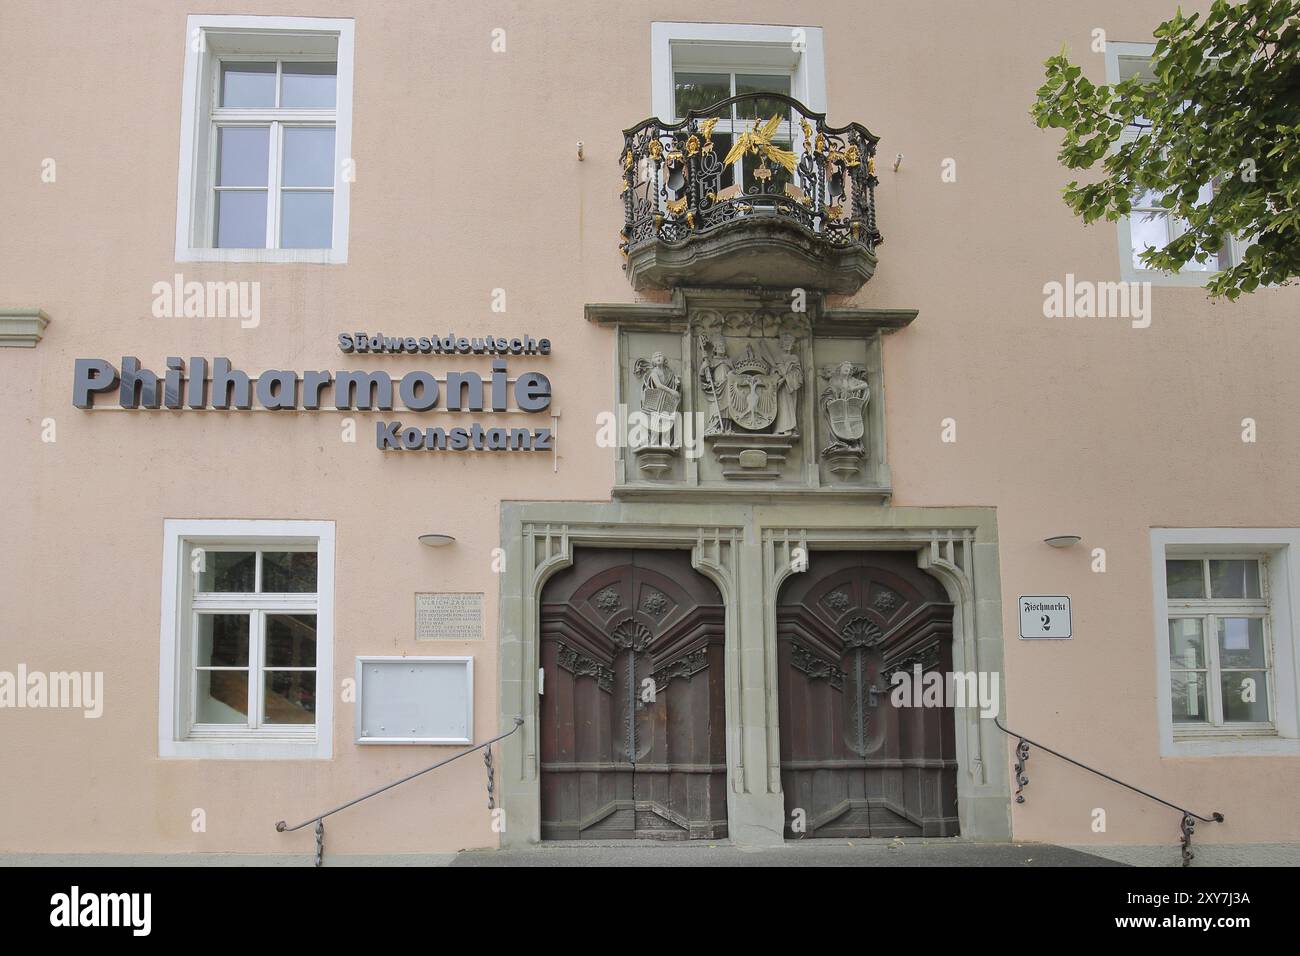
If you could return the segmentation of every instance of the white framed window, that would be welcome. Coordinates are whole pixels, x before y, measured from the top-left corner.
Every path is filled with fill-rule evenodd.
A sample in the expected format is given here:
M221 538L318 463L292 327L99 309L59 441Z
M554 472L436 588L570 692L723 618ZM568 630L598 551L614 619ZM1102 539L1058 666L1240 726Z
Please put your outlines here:
M1300 546L1300 529L1152 529L1152 568L1155 591L1161 744L1163 756L1204 756L1226 754L1300 754L1300 676L1297 672L1297 645L1292 602L1300 590L1297 566Z
M665 121L677 120L690 107L701 107L738 93L768 91L785 92L818 113L827 111L822 28L739 24L656 22L651 27L652 113Z
M792 95L794 67L752 65L735 67L727 64L675 62L673 66L673 122L683 119L689 109L703 109L737 94L771 92ZM762 123L777 115L784 117L773 138L773 143L782 149L793 150L796 130L794 112L786 103L758 99L731 104L720 113L711 138L720 157L730 153L735 137L757 123ZM756 158L747 152L739 158L724 172L720 181L723 189L739 183L746 190L757 185L754 175ZM776 184L792 181L789 173L778 165L772 172Z
M669 123L682 119L689 108L701 109L740 93L775 92L787 94L817 112L826 111L822 28L768 25L654 22L651 29L652 114ZM772 141L784 149L802 150L801 137L791 110L781 103L757 100L731 106L719 119L712 137L720 156L727 156L738 133L779 113L785 116ZM722 190L754 187L754 156L741 156L721 177ZM779 166L771 172L774 186L791 180L785 169Z
M160 652L159 754L164 757L327 758L332 754L332 701L334 528L331 522L289 521L166 520L164 528L163 592Z
M347 19L223 16L188 17L178 184L176 261L346 262L350 185L353 20Z
M1122 276L1126 281L1143 281L1166 285L1204 285L1210 276L1239 262L1247 244L1236 238L1229 239L1221 250L1203 263L1189 261L1177 275L1146 268L1139 258L1140 253L1149 248L1161 249L1186 231L1188 223L1160 205L1161 194L1149 190L1134 198L1131 214L1118 220L1117 226ZM1107 42L1105 55L1107 82L1113 84L1135 75L1154 80L1151 64L1155 49L1155 43ZM1213 198L1215 183L1207 183L1201 189L1198 204L1208 203ZM1143 129L1127 128L1121 135L1121 142L1130 141L1143 134Z
M1213 733L1275 733L1272 705L1272 647L1266 555L1176 554L1165 557L1171 685L1171 710L1175 736L1195 736Z

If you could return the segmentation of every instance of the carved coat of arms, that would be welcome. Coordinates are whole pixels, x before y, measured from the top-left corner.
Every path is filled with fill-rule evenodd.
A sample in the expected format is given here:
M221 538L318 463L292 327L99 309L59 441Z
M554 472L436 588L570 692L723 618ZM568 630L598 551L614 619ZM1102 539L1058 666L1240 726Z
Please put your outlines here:
M822 370L821 377L826 384L820 396L822 406L835 445L860 448L865 432L865 420L864 411L870 396L869 383L861 376L864 370L850 362L843 362L836 366Z
M769 363L756 355L751 347L747 347L745 355L735 361L725 383L723 393L728 418L735 424L747 430L757 431L769 427L776 418L778 407L778 392L781 376L772 372Z

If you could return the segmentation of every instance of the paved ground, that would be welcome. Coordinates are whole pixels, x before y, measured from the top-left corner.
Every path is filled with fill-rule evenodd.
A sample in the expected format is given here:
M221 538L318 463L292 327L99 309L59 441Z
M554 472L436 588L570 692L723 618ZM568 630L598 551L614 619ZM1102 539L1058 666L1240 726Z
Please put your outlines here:
M914 842L813 840L769 849L741 849L726 842L658 843L647 841L557 842L534 848L511 850L472 850L459 853L450 865L454 867L489 867L540 866L573 867L599 866L770 867L990 867L1119 866L1123 864L1078 851L1048 844L987 844L950 840L918 840Z

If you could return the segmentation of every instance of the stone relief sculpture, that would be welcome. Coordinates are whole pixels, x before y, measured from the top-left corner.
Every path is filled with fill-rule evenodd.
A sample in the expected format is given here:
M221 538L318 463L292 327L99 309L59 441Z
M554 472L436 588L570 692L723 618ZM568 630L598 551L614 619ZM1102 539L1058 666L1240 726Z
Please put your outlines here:
M641 385L641 410L646 415L650 438L646 444L671 447L675 445L674 432L681 400L681 379L669 366L663 352L655 351L650 360L637 359L633 371Z
M769 363L749 344L743 354L730 364L730 370L721 393L722 403L732 424L747 432L768 432L777 415L778 405L779 376L772 373Z
M825 385L820 395L820 404L832 440L822 451L822 456L833 473L845 477L858 473L865 458L864 439L866 432L865 410L870 398L870 387L865 377L865 368L845 360L833 366L822 368L819 374Z
M706 419L704 437L723 466L727 478L779 478L799 433L799 396L804 384L803 366L797 349L802 334L807 332L807 320L764 310L749 312L705 312L699 315L694 325L699 357L699 380Z
M640 409L644 418L645 441L636 443L634 451L639 467L648 474L658 476L668 471L676 451L679 437L676 433L681 403L681 378L671 369L663 352L655 351L649 360L637 359L633 367L633 373L640 385Z
M778 377L780 389L777 398L777 413L773 428L773 433L793 436L798 434L798 394L803 385L803 372L801 363L795 351L797 340L793 332L783 331L780 337L780 352L772 362L773 369Z
M727 382L732 366L720 328L702 330L699 335L700 355L700 379L708 409L708 418L705 430L705 435L727 434L731 432L731 421L724 411Z
M618 326L620 436L615 468L620 494L652 496L679 488L704 500L708 494L791 493L798 489L816 490L837 499L887 500L890 482L881 427L885 411L871 404L879 401L881 333L872 310L826 308L819 292L803 303L770 289L691 289L670 303L638 303L630 312L616 311L603 324Z
M770 338L760 335L766 331L775 333L777 326L763 316L733 316L723 321L718 317L702 322L698 337L700 358L700 381L708 408L706 435L750 433L798 436L798 395L803 386L803 368L797 353L798 336L788 328L779 332L779 349L772 349ZM729 350L727 338L739 338L744 348L733 356ZM753 337L724 334L724 329L738 332L755 331L760 334Z

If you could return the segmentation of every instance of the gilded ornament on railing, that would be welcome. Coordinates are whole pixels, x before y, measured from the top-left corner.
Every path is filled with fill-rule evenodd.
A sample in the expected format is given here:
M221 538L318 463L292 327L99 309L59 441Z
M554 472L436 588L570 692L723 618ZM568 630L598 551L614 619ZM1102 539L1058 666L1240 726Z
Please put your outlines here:
M632 170L634 163L634 158L632 149L628 149L625 155L624 166L625 170Z
M694 156L698 154L700 150L700 141L698 136L693 134L687 139L686 146L686 152L688 156Z
M651 159L656 162L661 160L663 152L663 147L661 142L657 139L652 139L649 145L649 154Z
M679 216L687 209L688 200L688 196L683 196L675 200L668 201L664 204L667 211L674 216Z
M772 144L772 140L782 121L779 112L761 127L755 122L752 129L741 133L724 161L724 165L732 164L747 152L769 159L785 167L792 175L796 173L797 163L795 155L792 151L782 149Z
M711 138L714 129L719 120L716 116L703 121L700 125L700 132L704 138L705 142L702 152L711 153L713 149L713 145Z

